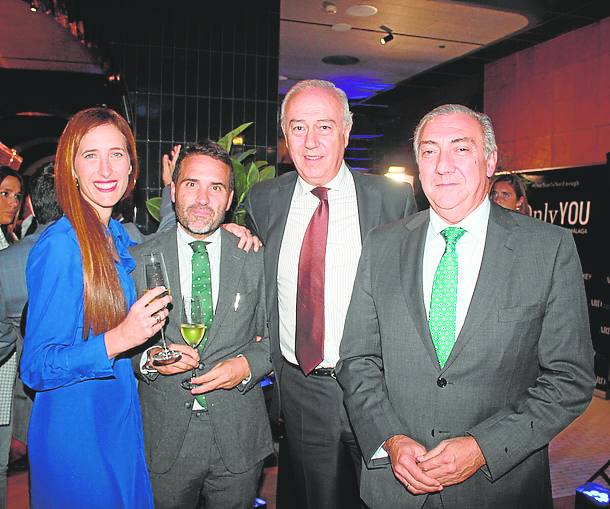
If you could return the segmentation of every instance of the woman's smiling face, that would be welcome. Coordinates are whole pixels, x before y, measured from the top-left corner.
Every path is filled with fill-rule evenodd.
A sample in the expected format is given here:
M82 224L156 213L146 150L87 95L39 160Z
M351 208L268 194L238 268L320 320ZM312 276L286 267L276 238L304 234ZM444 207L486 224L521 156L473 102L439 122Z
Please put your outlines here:
M125 138L117 128L109 124L105 124L96 127L87 132L80 142L74 163L74 174L78 181L80 191L83 197L95 208L103 222L107 223L111 215L113 207L123 196L128 185L131 168L130 159Z

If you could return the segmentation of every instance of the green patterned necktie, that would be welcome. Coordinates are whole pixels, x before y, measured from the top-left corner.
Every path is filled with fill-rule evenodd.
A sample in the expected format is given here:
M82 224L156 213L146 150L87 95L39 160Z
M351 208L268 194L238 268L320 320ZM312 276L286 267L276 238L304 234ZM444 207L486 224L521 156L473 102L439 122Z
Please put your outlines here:
M198 348L200 351L200 355L203 355L203 349L207 340L207 332L212 323L213 317L213 304L210 262L206 246L210 242L200 241L194 241L189 244L193 250L192 261L192 287L191 291L192 297L199 297L203 310L204 321L206 328L206 333ZM204 410L207 410L208 406L204 395L194 396Z
M458 261L456 249L457 242L466 231L460 227L447 227L441 233L446 243L445 251L437 267L433 282L429 316L429 327L440 367L443 368L452 350L456 336L456 312L458 277Z

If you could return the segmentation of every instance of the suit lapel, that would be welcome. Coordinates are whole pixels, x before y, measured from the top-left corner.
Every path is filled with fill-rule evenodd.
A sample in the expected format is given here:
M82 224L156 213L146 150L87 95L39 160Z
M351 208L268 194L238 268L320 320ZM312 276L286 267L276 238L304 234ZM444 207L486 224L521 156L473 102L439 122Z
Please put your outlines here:
M265 270L268 281L277 281L277 275L279 256L280 251L293 194L297 178L296 172L293 172L284 184L279 185L269 193L269 202L274 205L269 207L268 229L265 247ZM267 302L276 302L277 298L276 292L277 288L277 284L267 284Z
M489 320L496 320L491 314L496 309L493 305L499 289L506 286L506 282L509 277L518 247L515 239L514 232L516 225L510 214L499 207L492 204L489 220L484 251L478 278L464 324L443 370L447 369L455 360L468 342L476 336L482 324Z
M429 220L429 212L424 210L405 225L408 231L403 240L400 257L400 273L403 292L411 318L417 329L419 337L430 358L433 366L437 369L439 368L437 357L429 330L423 295L423 261L425 242Z
M237 247L234 236L221 228L221 250L219 284L218 298L213 321L209 331L207 346L208 344L215 339L228 312L235 301L239 282L240 282L245 261L246 253Z
M375 186L366 185L366 177L350 170L354 180L357 201L359 222L362 243L369 231L380 224L380 213L382 200L379 194L379 189Z

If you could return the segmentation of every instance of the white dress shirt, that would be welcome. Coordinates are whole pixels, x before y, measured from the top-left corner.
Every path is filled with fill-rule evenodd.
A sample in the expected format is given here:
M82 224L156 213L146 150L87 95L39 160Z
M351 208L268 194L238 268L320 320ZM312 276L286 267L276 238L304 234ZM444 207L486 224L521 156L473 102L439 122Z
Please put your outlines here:
M325 264L325 286L324 295L325 329L324 359L319 366L326 367L334 367L339 360L339 348L352 291L361 250L361 237L355 186L353 178L346 165L342 163L338 173L329 183L323 186L328 188L329 220ZM289 362L297 364L295 353L296 300L299 256L305 232L313 214L321 201L310 192L314 187L298 177L293 194L279 256L277 280L278 293L280 346L283 355Z
M177 226L177 246L179 270L180 290L183 298L190 299L192 292L192 256L194 252L189 243L199 239L193 238L179 223ZM220 276L221 238L220 227L204 240L208 243L206 247L210 263L213 306L214 311L216 309L219 292ZM142 374L153 374L157 371L145 367L148 357L148 352L149 348L142 355L140 362L140 366ZM202 410L201 405L194 398L193 411ZM173 302L174 306L181 310L182 302ZM176 342L180 338L171 338Z
M178 223L177 232L177 243L180 281L181 293L184 298L190 298L192 291L192 256L194 252L189 243L198 240L194 238ZM213 307L213 311L216 309L219 292L220 276L221 240L221 235L220 228L219 228L204 240L208 243L206 247L210 263ZM174 306L182 304L180 303L174 303Z
M457 224L449 225L431 208L429 209L430 219L425 242L423 262L423 294L427 318L429 319L429 314L433 280L438 265L445 250L445 240L441 234L442 230L449 226L460 226L466 231L457 243L456 248L458 260L458 285L456 309L456 339L461 330L474 292L480 269L484 250L491 203L488 199L484 199L482 203L469 215ZM387 456L387 452L380 446L371 459L379 459Z
M449 226L460 226L466 231L457 243L456 248L458 260L458 283L456 313L456 339L464 323L476 284L478 278L484 250L491 202L485 198L482 203L469 215L457 224L451 225L442 220L437 213L430 209L430 220L425 243L423 263L423 294L427 317L429 318L430 303L434 276L438 265L445 249L445 241L441 234L442 230Z
M192 294L192 257L194 252L189 243L198 240L194 238L178 223L177 230L177 242L180 280L181 291L183 298L190 298ZM217 305L219 291L220 277L221 239L220 227L204 240L208 243L206 247L210 264L213 307L214 312ZM203 410L203 408L195 398L194 398L192 411Z

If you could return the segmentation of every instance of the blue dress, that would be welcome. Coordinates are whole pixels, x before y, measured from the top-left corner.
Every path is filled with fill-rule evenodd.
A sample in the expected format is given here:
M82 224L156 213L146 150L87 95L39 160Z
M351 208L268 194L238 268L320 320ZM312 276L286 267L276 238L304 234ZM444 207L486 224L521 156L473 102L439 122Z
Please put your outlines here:
M26 334L20 369L23 382L37 392L30 421L28 437L31 489L31 504L34 509L88 509L153 508L153 497L145 460L140 407L132 364L127 355L108 360L103 334L89 336L85 342L82 336L84 306L82 260L75 232L67 218L63 217L44 231L29 255L26 272L29 297ZM131 306L136 299L135 288L129 274L136 265L127 248L133 244L120 224L111 220L109 226L120 260L116 266L127 304Z

